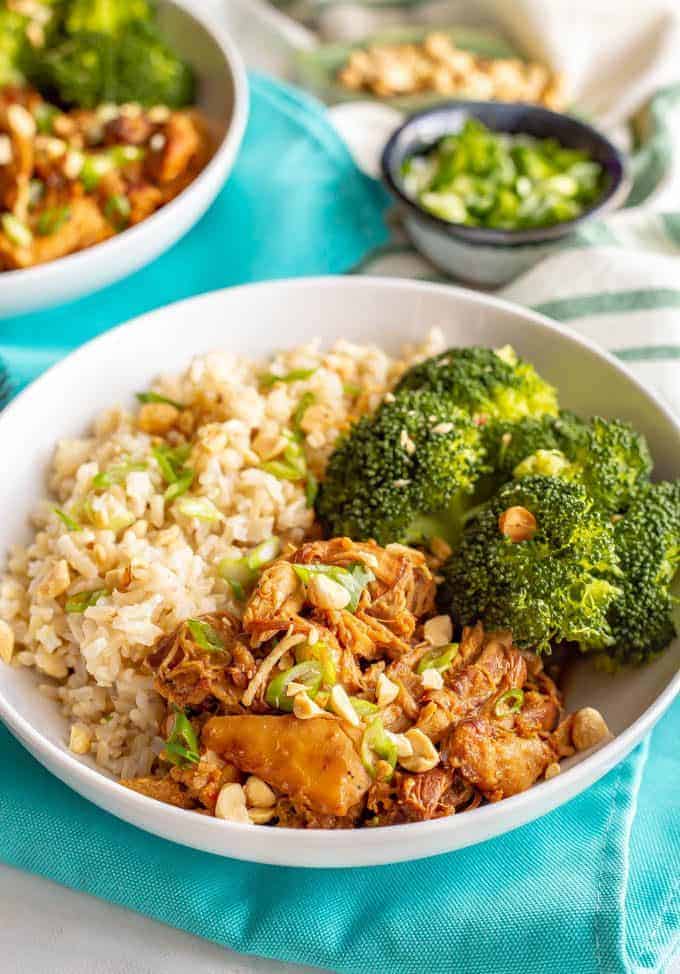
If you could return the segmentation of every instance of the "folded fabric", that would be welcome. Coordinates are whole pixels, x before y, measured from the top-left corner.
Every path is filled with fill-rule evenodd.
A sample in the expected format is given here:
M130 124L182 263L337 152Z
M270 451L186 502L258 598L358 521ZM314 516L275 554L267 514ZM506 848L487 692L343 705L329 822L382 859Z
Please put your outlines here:
M680 709L678 704L648 739L630 758L582 796L536 822L492 842L430 860L380 868L324 872L257 866L218 858L177 846L128 826L81 799L44 770L0 727L0 760L7 773L0 791L0 860L129 907L238 950L360 974L435 974L459 970L471 974L571 972L582 974L663 969L678 938L677 878L680 873L680 849L674 768ZM25 382L70 347L135 313L206 288L267 276L344 271L387 239L383 218L385 199L379 187L358 174L315 102L254 77L252 122L234 176L211 211L194 231L162 259L125 282L66 308L0 323L0 345L15 377ZM552 276L539 297L518 292L520 299L545 303L580 285ZM225 322L225 344L233 323Z

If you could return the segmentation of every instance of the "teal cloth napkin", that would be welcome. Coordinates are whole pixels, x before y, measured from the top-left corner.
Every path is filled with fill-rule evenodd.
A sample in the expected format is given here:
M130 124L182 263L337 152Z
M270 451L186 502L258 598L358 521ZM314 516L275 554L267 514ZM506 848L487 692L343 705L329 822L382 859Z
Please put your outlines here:
M664 970L678 942L680 849L677 767L680 707L678 703L629 759L586 793L541 820L484 845L428 860L382 868L319 872L252 865L214 857L177 846L128 826L83 800L42 769L1 726L0 764L6 771L0 791L0 859L244 952L363 974L447 974L454 970L469 974L592 974ZM155 306L213 287L266 277L346 271L388 236L382 219L386 201L379 187L359 174L316 103L287 88L254 76L251 80L252 115L243 150L231 181L201 223L169 253L125 282L67 307L0 323L0 348L18 385L29 380L65 351L117 322Z

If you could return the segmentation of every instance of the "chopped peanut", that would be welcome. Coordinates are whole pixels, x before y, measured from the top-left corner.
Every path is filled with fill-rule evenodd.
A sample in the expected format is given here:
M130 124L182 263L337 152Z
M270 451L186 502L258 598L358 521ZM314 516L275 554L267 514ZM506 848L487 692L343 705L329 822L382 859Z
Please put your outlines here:
M91 745L92 737L90 730L83 724L79 723L74 723L71 728L69 743L69 748L74 754L83 755L88 753Z
M15 640L14 633L12 629L6 621L0 619L0 657L5 663L10 664L13 655Z
M38 599L43 600L55 598L64 593L69 586L71 581L68 563L63 558L51 564L41 578L36 588L36 595Z
M576 712L573 719L572 730L572 740L575 747L580 751L589 749L599 744L611 734L600 712L590 706Z
M450 616L446 615L439 615L428 620L423 627L423 632L425 640L434 647L443 646L451 642L452 638L452 622Z
M532 539L537 530L537 523L533 514L525 508L520 506L516 506L507 509L500 515L498 523L500 533L509 538L511 542L517 543Z
M396 699L399 694L399 686L388 678L384 673L380 673L377 680L376 687L376 700L378 707L382 709L390 704Z
M270 808L276 803L276 796L272 789L261 779L255 775L251 775L247 780L243 787L247 805L251 808L257 808L261 809Z
M215 810L215 817L228 821L249 824L251 820L247 810L244 789L238 783L228 783L223 785L218 795Z
M160 403L150 402L143 405L139 412L137 422L139 429L143 432L155 435L165 435L175 424L180 414L179 410L174 406L168 403Z
M412 746L414 752L411 756L399 758L399 762L406 770L418 773L430 770L439 763L439 754L429 737L417 728L412 728L404 734Z

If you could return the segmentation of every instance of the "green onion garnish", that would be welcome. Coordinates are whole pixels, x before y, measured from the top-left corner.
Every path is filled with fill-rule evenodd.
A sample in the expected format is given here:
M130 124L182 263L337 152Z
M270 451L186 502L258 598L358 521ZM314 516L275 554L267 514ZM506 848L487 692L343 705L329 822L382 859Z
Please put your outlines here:
M71 217L71 209L67 206L46 209L42 212L38 219L36 228L39 235L46 236L56 233Z
M73 518L69 516L66 512L59 508L55 507L53 510L64 524L68 531L74 531L74 532L82 530L81 525Z
M347 395L351 397L357 397L361 392L361 387L354 383L348 382L343 384L343 392Z
M28 227L11 213L3 213L1 219L1 225L8 239L16 246L22 248L29 248L33 241L33 235Z
M367 727L363 735L361 743L361 756L364 766L370 775L375 778L377 774L377 758L381 759L391 766L392 772L396 766L397 760L397 747L387 736L380 717L376 716ZM392 777L391 772L386 780Z
M81 592L69 598L65 604L65 612L70 613L77 614L85 612L88 608L93 606L97 603L99 599L110 594L109 590L103 588Z
M185 405L175 400L171 399L153 391L136 393L137 400L141 403L162 403L172 405L180 411L186 409Z
M347 568L317 563L311 564L292 564L293 569L304 584L308 584L313 576L323 574L342 586L350 593L350 599L345 609L353 614L356 610L362 593L367 584L375 580L375 575L361 563L355 563Z
M34 111L34 117L37 129L40 134L52 134L55 116L62 114L56 107L46 102L41 102L36 107Z
M165 499L168 503L181 496L189 490L193 482L195 474L193 469L189 467L185 467L176 481L168 486L164 494Z
M218 510L210 499L206 497L182 497L177 504L177 508L184 516L191 517L204 522L214 522L224 519L224 515Z
M306 505L309 509L313 507L318 493L319 485L318 480L314 474L308 470L306 479L305 488Z
M257 578L259 571L277 557L281 549L280 540L276 537L272 537L259 544L249 554L237 559L223 558L218 565L218 573L230 586L235 597L240 601L244 601L247 593Z
M28 200L30 209L34 209L42 199L45 192L45 184L41 179L30 179L29 186L29 193Z
M421 674L428 669L435 669L442 673L450 667L458 653L459 647L459 643L452 643L445 646L435 647L424 654L419 661L416 673Z
M315 697L321 686L323 675L321 664L314 660L307 660L296 665L276 676L269 684L265 696L265 700L272 708L286 712L292 712L294 708L294 696L287 696L287 687L292 682L304 685L307 693L311 698Z
M291 383L295 381L302 381L310 378L317 371L317 367L309 369L300 369L294 370L284 375L277 375L273 373L268 373L262 374L259 378L261 385L268 387L273 385L278 382Z
M193 727L184 711L174 706L175 717L172 731L164 746L164 756L166 761L171 764L181 766L198 763L200 759L198 741Z
M190 443L173 448L164 444L152 448L152 454L156 460L162 475L168 486L165 492L165 499L169 502L186 493L190 488L194 480L195 472L192 467L185 466L185 462L191 451Z
M147 469L147 464L141 461L129 461L113 465L104 472L100 472L92 478L92 486L96 489L105 489L113 485L122 483L130 472L143 471Z
M86 192L94 191L98 186L103 176L114 168L114 163L112 159L108 154L103 153L101 154L90 154L86 155L80 174L80 179Z
M122 167L130 163L141 161L146 157L146 150L143 146L123 145L118 146L114 146L108 150L107 154L113 165L117 167Z
M114 194L107 199L104 209L105 216L109 223L119 232L128 226L131 210L131 205L129 200L124 194Z
M209 624L199 619L187 619L187 627L197 645L202 649L208 652L220 652L224 650L225 645L223 640L215 628Z
M295 656L298 663L311 660L315 660L321 665L322 679L323 685L332 687L337 682L337 672L332 653L329 646L321 639L312 645L308 642L302 643L295 647Z
M311 391L307 391L301 397L293 413L291 418L293 430L298 437L302 437L302 431L300 425L303 417L308 408L314 403L316 397Z
M521 712L524 700L524 691L518 688L513 688L502 694L497 701L494 710L495 715L500 718Z
M361 717L367 717L378 713L379 709L376 703L358 697L350 696L349 699L357 713Z
M300 481L305 479L307 474L306 460L303 448L294 433L288 433L286 437L288 442L283 454L283 460L273 460L263 463L261 468L279 479L294 481Z

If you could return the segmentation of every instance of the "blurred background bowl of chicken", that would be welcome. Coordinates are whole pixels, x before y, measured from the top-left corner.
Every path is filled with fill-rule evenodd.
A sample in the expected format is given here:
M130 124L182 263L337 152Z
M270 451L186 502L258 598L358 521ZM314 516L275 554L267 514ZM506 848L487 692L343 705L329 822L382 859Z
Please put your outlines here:
M106 333L68 356L17 397L0 416L0 438L13 462L0 502L0 553L25 542L30 532L29 513L44 494L44 474L56 440L79 435L102 408L115 404L133 405L135 390L146 389L155 375L172 373L195 356L228 346L230 354L261 359L284 345L291 348L317 336L325 349L341 339L362 345L373 343L391 354L423 340L432 326L441 328L446 346L513 346L519 355L532 361L544 379L559 386L561 406L581 414L626 419L647 438L660 480L680 476L680 427L674 415L613 358L586 339L532 311L486 295L451 286L394 279L351 276L269 282L222 290L162 308ZM613 735L604 744L567 758L562 773L519 794L461 814L410 824L352 830L270 828L233 822L172 807L124 787L96 764L93 756L78 756L69 750L69 725L51 699L40 692L38 672L23 665L0 666L0 719L42 764L77 792L113 814L156 835L215 854L280 865L321 867L362 866L409 860L469 846L533 820L576 796L622 760L664 713L680 689L680 639L675 639L668 650L643 667L622 667L614 674L598 670L587 654L576 660L562 682L567 711L594 706L604 717ZM243 326L224 332L227 321Z
M157 6L157 25L160 37L193 70L195 77L195 107L209 132L212 156L194 179L175 196L140 222L92 246L35 266L12 268L0 271L0 317L27 312L69 301L104 287L134 272L153 260L170 247L195 224L215 199L233 167L244 133L248 112L248 89L245 71L240 55L227 34L195 8L191 13L181 5L170 0L160 0ZM141 91L137 100L145 100Z

